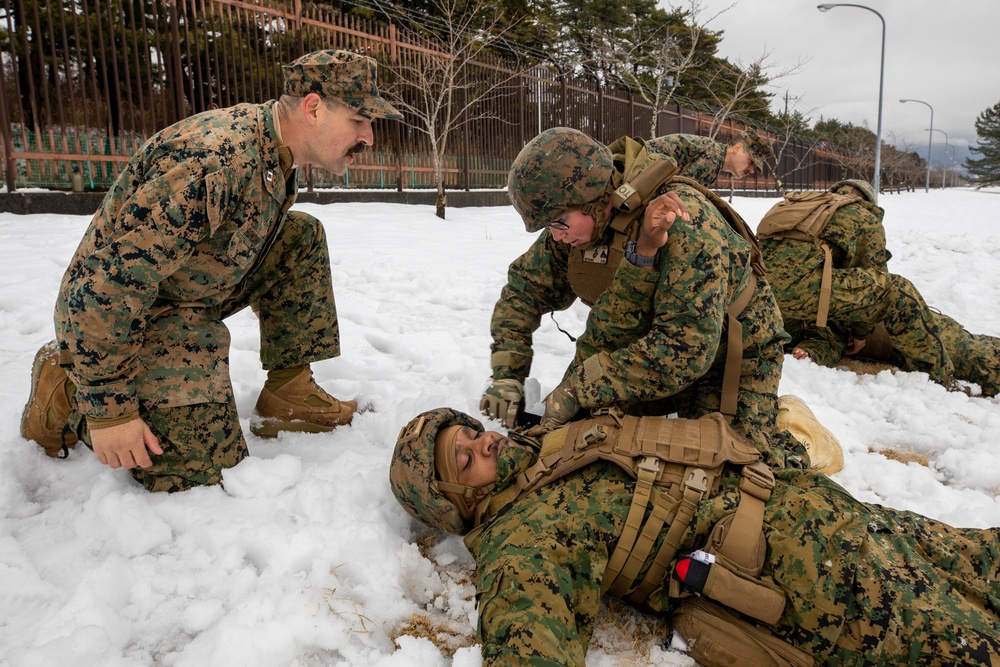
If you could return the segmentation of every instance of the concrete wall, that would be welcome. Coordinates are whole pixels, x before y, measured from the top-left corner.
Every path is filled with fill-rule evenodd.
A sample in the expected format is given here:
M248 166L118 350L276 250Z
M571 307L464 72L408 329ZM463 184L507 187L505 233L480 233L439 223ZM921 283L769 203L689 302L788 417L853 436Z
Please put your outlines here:
M97 210L106 193L102 192L73 193L52 191L48 192L26 192L0 193L0 213L91 215ZM401 192L393 190L327 190L310 193L300 190L296 202L322 204L346 202L358 202L416 204L434 206L437 192L431 190L408 190ZM498 190L479 190L475 191L451 191L447 193L448 207L455 208L478 206L507 206L509 202L506 191ZM770 191L736 190L735 196L762 197L779 197L778 193ZM729 190L715 190L724 198L728 198Z

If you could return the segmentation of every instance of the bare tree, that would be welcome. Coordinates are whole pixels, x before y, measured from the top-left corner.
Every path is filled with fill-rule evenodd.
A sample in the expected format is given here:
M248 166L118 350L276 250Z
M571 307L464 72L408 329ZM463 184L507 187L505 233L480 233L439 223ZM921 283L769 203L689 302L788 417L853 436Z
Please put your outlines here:
M883 144L880 165L882 171L881 188L885 191L896 189L913 190L917 184L917 177L925 172L926 164L917 153L912 142L897 138L895 133L890 132L887 139Z
M833 118L818 122L814 128L822 147L829 150L828 156L841 170L840 178L860 178L872 181L874 160L875 134L864 125L843 124Z
M653 108L648 132L649 138L657 137L657 121L660 113L665 110L689 73L703 66L707 60L707 55L701 47L709 23L736 4L731 4L702 21L701 14L703 9L701 0L689 0L687 8L683 10L686 15L685 26L681 31L672 31L668 25L648 36L640 36L629 51L613 53L610 59L615 63L615 72ZM638 52L647 49L651 44L657 46L655 61L647 68L639 69L636 65ZM644 84L643 76L654 81L651 87ZM670 7L677 13L681 8Z
M776 65L769 60L771 51L764 51L759 57L747 64L740 61L730 64L723 61L722 65L701 80L702 87L713 101L715 110L707 136L715 138L725 123L736 113L749 114L767 112L769 105L769 95L760 93L761 87L797 73L805 62L800 60L794 65L776 70Z
M493 112L496 100L513 94L514 84L531 66L525 63L505 63L505 67L489 67L487 63L496 59L489 50L506 43L504 36L517 24L506 22L493 3L483 0L433 0L441 18L433 33L423 29L420 40L427 44L412 57L398 59L388 64L391 82L384 93L405 116L402 123L427 136L430 145L435 183L437 188L436 215L444 219L447 202L444 179L444 158L449 140L455 130L475 120L500 119L499 115Z
M808 130L808 117L816 109L810 109L804 112L800 110L787 111L787 96L785 112L777 116L779 122L776 128L781 130L775 135L771 146L775 156L774 172L777 188L782 195L786 194L786 185L792 175L801 170L809 168L812 164L813 150L815 142L811 139L806 138L801 134L804 130Z

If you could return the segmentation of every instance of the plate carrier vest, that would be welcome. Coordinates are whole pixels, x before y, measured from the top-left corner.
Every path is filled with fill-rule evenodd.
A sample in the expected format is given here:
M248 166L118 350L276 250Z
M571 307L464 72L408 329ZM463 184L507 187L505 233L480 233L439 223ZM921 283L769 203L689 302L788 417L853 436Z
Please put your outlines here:
M763 527L764 507L774 487L774 475L750 442L732 430L724 416L716 412L699 419L625 416L618 408L596 410L597 415L545 434L537 461L517 477L510 487L488 495L475 507L474 528L467 539L475 539L482 528L506 506L537 489L600 460L615 464L637 481L621 535L605 569L601 590L640 605L668 579L668 570L686 536L699 501L717 494L726 463L742 467L741 498L736 511L715 525L705 550L718 556L732 572L713 589L706 587L705 594L766 622L775 623L784 609L784 594L755 579L763 566L766 549ZM641 581L639 575L664 527L667 533ZM670 595L685 597L678 589Z

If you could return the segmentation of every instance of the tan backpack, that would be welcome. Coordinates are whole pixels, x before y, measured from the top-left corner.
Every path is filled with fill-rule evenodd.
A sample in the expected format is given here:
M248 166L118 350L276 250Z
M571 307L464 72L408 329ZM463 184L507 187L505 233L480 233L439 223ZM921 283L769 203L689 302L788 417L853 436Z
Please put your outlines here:
M865 199L859 195L847 195L828 192L800 192L786 195L784 200L774 205L763 217L757 229L757 239L787 239L814 243L824 250L824 260L816 325L824 328L827 324L831 294L832 270L832 254L829 246L821 239L821 235L835 212L842 207Z

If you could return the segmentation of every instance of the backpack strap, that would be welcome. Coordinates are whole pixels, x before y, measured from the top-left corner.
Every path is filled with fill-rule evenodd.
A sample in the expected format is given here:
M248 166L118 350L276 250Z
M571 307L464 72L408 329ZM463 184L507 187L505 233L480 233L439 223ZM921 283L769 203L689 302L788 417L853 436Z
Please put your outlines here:
M628 599L637 604L643 604L656 587L662 584L668 568L678 551L699 503L706 495L708 484L708 478L705 470L698 468L689 468L683 487L683 496L673 517L669 517L670 526L661 546L641 583L628 595ZM638 574L638 570L653 546L651 542L643 558L638 563L633 580ZM650 524L654 517L650 516Z
M758 227L758 237L762 239L787 239L814 243L824 250L824 258L816 322L816 326L822 328L827 326L832 287L832 252L829 246L820 236L836 211L841 207L865 200L859 195L846 195L827 192L805 192L787 195L784 200L774 205L765 215Z
M827 325L832 289L832 269L833 263L831 249L827 243L821 241L820 246L824 252L824 258L817 315L816 322L816 326L824 329Z
M641 225L636 225L636 220L649 202L679 169L672 158L647 153L642 140L623 137L609 146L617 163L622 162L624 172L613 171L612 182L618 185L611 194L612 217L596 246L585 248L577 248L570 251L568 263L568 279L575 294L588 305L593 305L612 282L619 265L623 260L627 242L636 239Z
M720 412L731 418L735 416L737 410L743 351L742 326L738 318L752 298L756 288L756 276L765 276L766 274L759 242L747 223L732 206L713 191L694 180L684 177L675 176L671 182L681 183L697 189L716 207L732 228L750 244L750 262L753 274L746 286L726 310L724 322L724 326L727 330L727 356L723 379L723 387L720 399Z
M653 483L659 472L661 463L657 458L651 456L642 458L639 464L635 490L623 530L605 569L601 587L601 595L610 592L619 597L623 596L628 586L638 574L633 562L634 548L650 498L653 494ZM668 517L656 509L661 507L661 503L654 503L654 511L647 523L647 529L650 522L658 524L657 530L662 527ZM633 566L622 577L626 562ZM639 561L640 568L643 561Z
M739 316L752 298L756 285L756 276L751 274L748 283L739 295L727 309L725 314L724 325L728 330L727 337L727 355L723 375L722 392L720 402L720 412L730 417L734 417L737 410L743 351L742 328Z
M624 212L630 212L637 211L650 200L662 183L679 171L677 165L671 158L659 156L654 159L634 178L630 181L623 182L612 194L611 202L613 207ZM638 156L645 158L644 148Z

